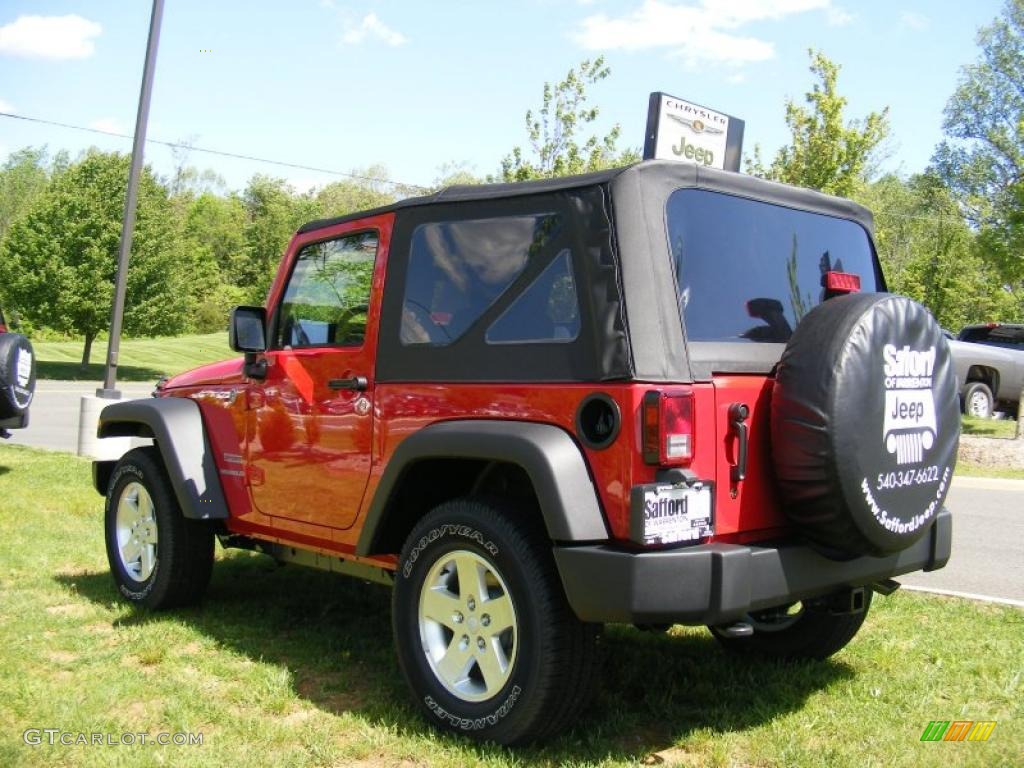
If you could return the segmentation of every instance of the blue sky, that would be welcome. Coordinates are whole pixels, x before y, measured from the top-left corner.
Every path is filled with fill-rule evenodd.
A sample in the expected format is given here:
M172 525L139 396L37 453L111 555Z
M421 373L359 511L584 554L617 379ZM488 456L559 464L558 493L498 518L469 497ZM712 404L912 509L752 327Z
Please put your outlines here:
M479 175L498 171L501 157L517 144L526 145L523 112L539 103L543 82L559 80L579 60L604 53L613 75L592 90L592 101L602 108L601 127L621 124L624 145L642 145L649 92L659 89L746 119L745 152L760 144L768 155L787 140L783 100L801 96L812 84L806 49L817 47L842 66L839 89L849 100L850 117L890 107L892 135L884 168L906 174L923 170L941 136L942 110L957 81L960 68L976 59L975 31L1000 13L1002 0L949 1L895 0L534 0L476 3L319 0L263 1L167 0L150 118L149 137L342 171L383 164L393 179L422 186L437 178L444 163L460 162ZM4 0L0 7L0 111L126 133L133 131L150 8L150 0ZM89 146L130 151L131 142L0 118L0 157L22 146L44 144L77 152ZM193 153L189 163L216 171L235 189L256 171L286 178L301 189L335 180L333 176ZM170 149L149 145L145 158L161 174L173 167Z

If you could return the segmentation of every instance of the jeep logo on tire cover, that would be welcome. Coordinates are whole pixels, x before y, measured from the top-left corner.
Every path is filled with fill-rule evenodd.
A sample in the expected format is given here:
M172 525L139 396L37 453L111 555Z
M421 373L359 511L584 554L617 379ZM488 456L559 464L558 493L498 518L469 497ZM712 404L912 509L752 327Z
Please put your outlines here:
M896 455L898 464L902 465L922 462L926 451L932 448L938 431L934 398L932 390L932 376L937 351L934 345L926 351L912 350L908 344L899 349L895 345L887 344L883 349L885 398L883 439L887 452Z

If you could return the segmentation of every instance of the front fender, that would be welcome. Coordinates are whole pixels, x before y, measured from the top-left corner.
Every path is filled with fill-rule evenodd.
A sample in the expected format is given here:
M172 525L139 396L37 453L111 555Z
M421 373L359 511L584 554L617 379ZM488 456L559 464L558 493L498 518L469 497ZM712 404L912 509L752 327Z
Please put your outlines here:
M138 436L153 438L161 456L184 516L193 519L227 519L228 509L198 404L187 398L165 397L120 402L105 406L100 415L97 431L97 437ZM97 491L105 495L113 462L95 462L93 476Z
M522 467L532 482L550 539L557 542L591 542L607 540L610 536L581 450L567 432L555 426L535 423L486 420L464 420L432 424L406 438L394 452L385 469L367 514L355 553L364 557L374 553L380 538L381 526L387 524L389 504L406 471L420 460L442 458L463 458L507 462Z

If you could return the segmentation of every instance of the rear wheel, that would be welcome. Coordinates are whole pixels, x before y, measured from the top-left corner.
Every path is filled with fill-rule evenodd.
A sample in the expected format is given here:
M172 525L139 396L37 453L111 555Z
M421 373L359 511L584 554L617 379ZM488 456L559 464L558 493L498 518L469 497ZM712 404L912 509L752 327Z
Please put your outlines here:
M501 744L516 744L552 735L568 725L586 701L595 675L596 641L600 626L579 621L567 604L543 527L500 502L460 499L439 505L411 532L402 551L393 598L393 625L398 656L405 678L429 721L442 729Z
M116 465L111 477L105 508L105 535L108 560L118 590L130 602L153 609L176 607L198 602L205 590L211 574L214 551L213 531L207 522L186 519L183 515L157 449L148 447L129 451Z
M971 416L979 418L990 418L993 413L993 395L991 390L984 382L970 382L965 389L963 395L963 409L965 414Z
M717 626L709 628L717 640L730 651L775 659L824 659L839 651L851 641L865 620L871 601L872 590L865 588L863 610L858 613L832 613L823 601L805 601L750 613L743 621L753 627L753 634L743 637L730 636Z

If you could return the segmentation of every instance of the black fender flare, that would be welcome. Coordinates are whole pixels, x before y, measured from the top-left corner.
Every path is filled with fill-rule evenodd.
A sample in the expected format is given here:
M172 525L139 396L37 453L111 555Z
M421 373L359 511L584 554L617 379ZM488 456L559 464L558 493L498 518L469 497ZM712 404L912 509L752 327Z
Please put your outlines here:
M210 520L228 518L228 508L198 404L191 399L174 397L122 401L107 406L101 411L97 429L97 437L136 436L153 438L161 456L184 516L193 519ZM94 487L105 496L115 461L98 461L93 464Z
M397 448L386 466L366 515L355 553L361 557L374 554L388 517L389 505L407 470L421 460L441 458L465 458L507 462L521 467L531 479L548 533L553 542L591 542L608 540L609 534L593 483L581 450L567 432L558 427L546 424L489 420L460 420L432 424L407 437Z

